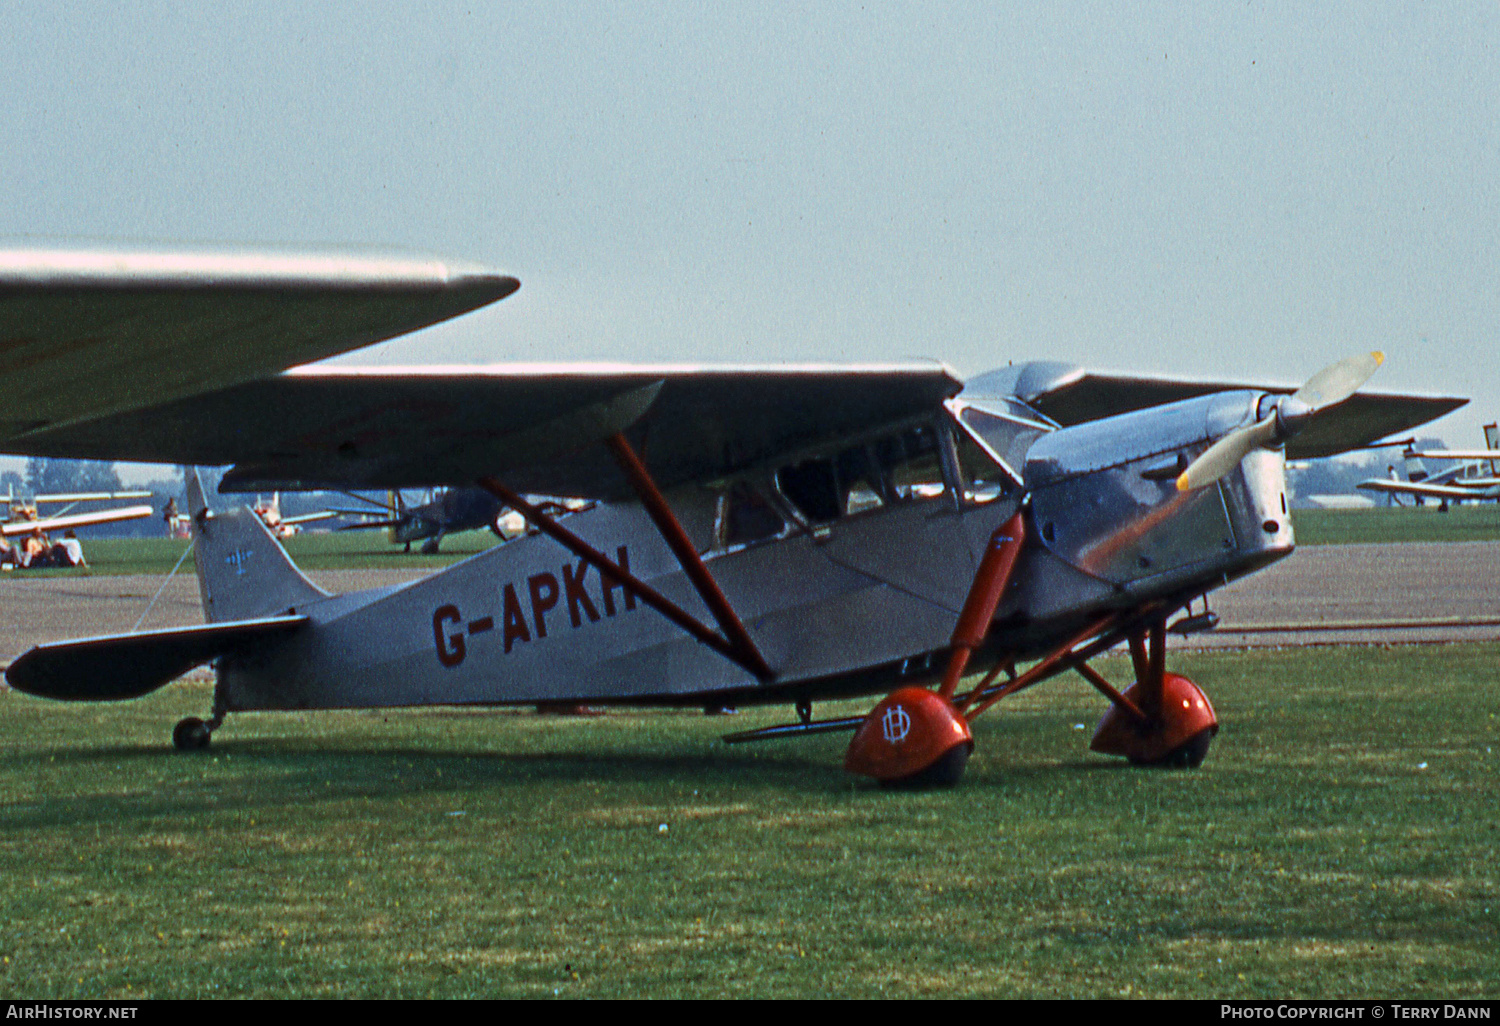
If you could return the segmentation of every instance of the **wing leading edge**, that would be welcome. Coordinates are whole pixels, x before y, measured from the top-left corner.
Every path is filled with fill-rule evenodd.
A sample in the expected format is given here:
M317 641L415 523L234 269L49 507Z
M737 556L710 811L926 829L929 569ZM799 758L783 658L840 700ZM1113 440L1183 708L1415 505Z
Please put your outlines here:
M400 255L193 249L91 248L0 245L0 366L5 367L8 388L0 420L0 445L21 453L14 442L32 432L161 404L253 379L410 332L504 298L520 287L516 279L480 267Z
M1225 391L1249 389L1277 394L1292 394L1300 386L1222 381L1212 381L1088 371L1075 365L1057 362L1030 362L983 375L969 381L964 392L982 395L1015 395L1064 427L1148 407ZM1365 446L1390 435L1407 432L1466 404L1469 399L1460 397L1361 391L1340 404L1319 410L1286 445L1287 459L1308 459L1329 456Z

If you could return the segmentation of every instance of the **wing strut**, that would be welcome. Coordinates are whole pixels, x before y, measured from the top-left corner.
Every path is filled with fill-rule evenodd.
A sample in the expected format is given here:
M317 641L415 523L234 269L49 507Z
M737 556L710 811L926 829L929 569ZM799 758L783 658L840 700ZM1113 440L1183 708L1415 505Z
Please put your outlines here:
M609 579L621 582L642 600L691 635L764 681L776 676L761 654L633 449L622 435L613 436L607 442L663 537L724 632L714 632L683 609L493 477L480 478L478 484L524 516L531 524L594 566Z
M753 642L742 622L721 590L644 465L623 434L617 434L605 441L645 508L697 591L716 619L724 636L738 655L737 661L764 680L774 676Z

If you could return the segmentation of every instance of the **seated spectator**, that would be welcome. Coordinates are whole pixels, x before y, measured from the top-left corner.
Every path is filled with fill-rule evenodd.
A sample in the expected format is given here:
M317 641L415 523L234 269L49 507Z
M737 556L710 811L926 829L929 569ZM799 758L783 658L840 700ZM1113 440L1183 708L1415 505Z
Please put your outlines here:
M49 547L44 536L40 530L33 530L22 544L20 554L20 566L27 568L41 568L48 565L48 559Z
M54 555L59 566L87 566L81 543L77 538L74 530L70 529L65 532L64 539L54 547Z

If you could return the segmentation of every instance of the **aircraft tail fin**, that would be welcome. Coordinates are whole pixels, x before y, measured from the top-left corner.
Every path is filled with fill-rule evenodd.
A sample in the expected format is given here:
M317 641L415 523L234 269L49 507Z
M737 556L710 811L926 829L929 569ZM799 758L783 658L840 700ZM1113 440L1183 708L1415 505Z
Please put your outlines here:
M1404 459L1404 481L1418 483L1426 480L1431 476L1423 459L1413 454L1407 454Z
M286 613L307 602L328 597L328 593L311 582L293 563L281 545L252 510L243 507L222 513L210 512L198 473L192 472L188 480L188 498L196 549L195 556L204 614L209 623L246 620Z
M1487 450L1500 450L1500 424L1492 423L1482 426ZM1490 466L1492 475L1500 476L1500 461L1490 460Z

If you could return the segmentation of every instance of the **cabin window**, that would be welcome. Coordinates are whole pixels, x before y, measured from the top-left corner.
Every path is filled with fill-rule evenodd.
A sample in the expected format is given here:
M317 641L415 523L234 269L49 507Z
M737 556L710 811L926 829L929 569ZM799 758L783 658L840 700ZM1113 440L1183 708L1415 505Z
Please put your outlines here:
M961 496L966 503L981 504L993 501L1006 493L1015 484L997 462L976 442L965 433L959 431L955 436L957 461L961 480Z
M841 507L838 485L833 460L825 458L804 461L783 468L776 473L776 485L786 497L807 520L817 523L834 520L840 515Z
M876 457L886 475L894 501L918 500L940 496L945 490L937 431L932 425L924 423L899 434L879 441L874 446Z
M856 515L899 503L943 495L944 484L936 430L932 425L919 425L899 433L849 447L834 456L809 460L782 468L775 476L778 489L809 522L824 523L848 515Z
M766 497L755 487L747 482L737 482L719 498L716 525L717 540L720 548L746 545L775 538L783 534L787 526L783 517Z

